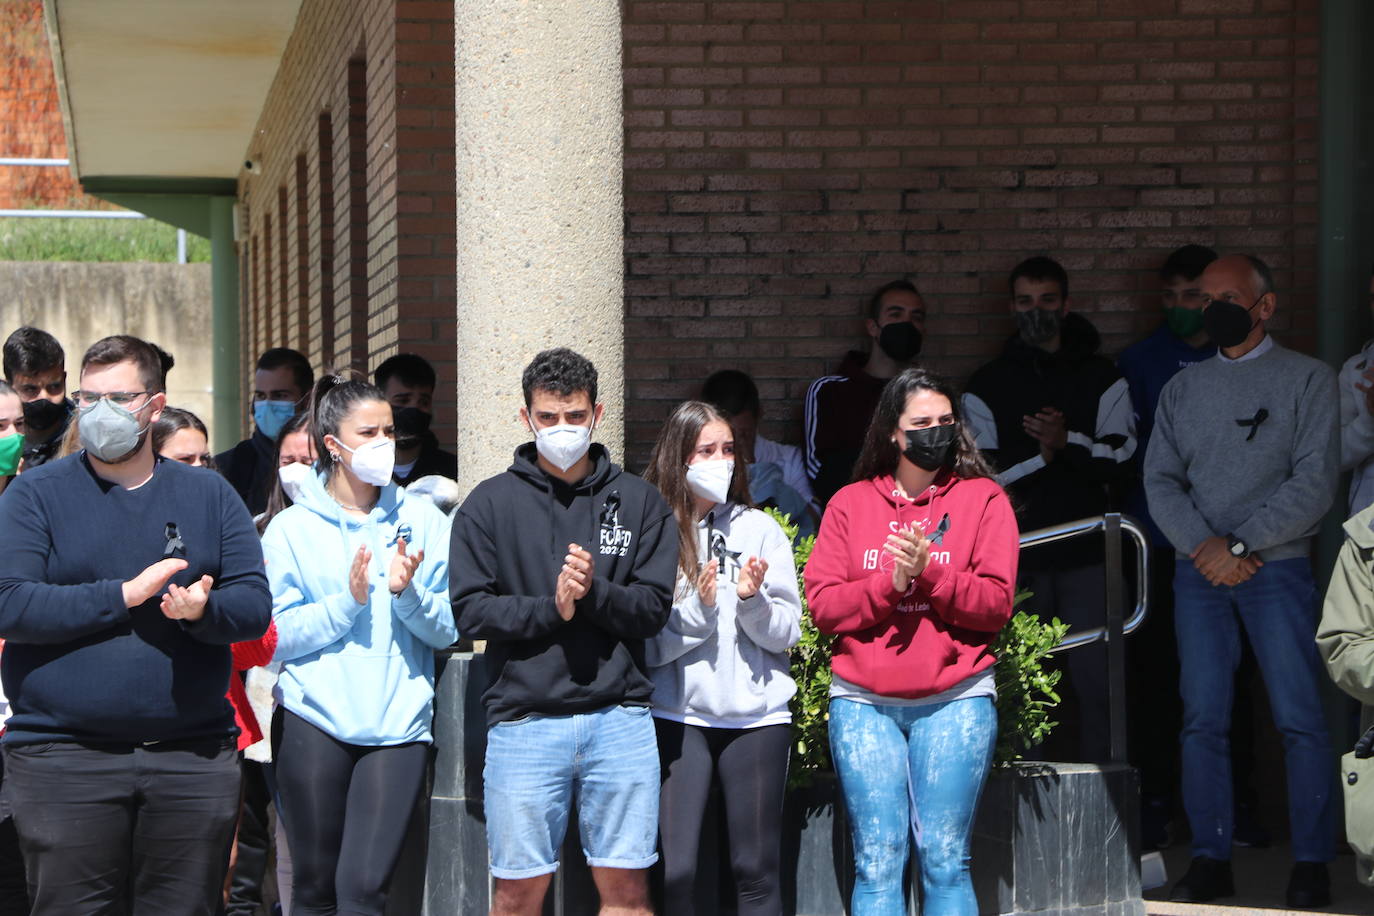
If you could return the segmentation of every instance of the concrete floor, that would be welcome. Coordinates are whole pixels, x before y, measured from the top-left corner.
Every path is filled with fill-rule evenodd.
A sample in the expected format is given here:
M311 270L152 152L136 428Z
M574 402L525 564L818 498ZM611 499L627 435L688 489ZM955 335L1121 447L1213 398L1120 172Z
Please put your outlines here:
M1237 894L1233 897L1207 905L1168 903L1167 898L1170 888L1186 871L1191 855L1185 842L1163 851L1168 877L1166 885L1145 892L1146 912L1152 916L1238 916L1243 913L1260 913L1264 916L1308 912L1357 916L1374 916L1374 889L1359 884L1354 877L1353 857L1348 853L1339 855L1330 866L1333 903L1329 908L1313 911L1293 911L1284 908L1284 895L1292 863L1287 846L1278 844L1267 849L1235 848L1232 863Z

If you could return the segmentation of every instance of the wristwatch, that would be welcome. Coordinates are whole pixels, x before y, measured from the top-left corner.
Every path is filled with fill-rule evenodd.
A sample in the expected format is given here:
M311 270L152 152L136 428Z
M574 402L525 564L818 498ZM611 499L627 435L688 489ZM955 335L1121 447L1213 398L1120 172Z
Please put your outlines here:
M1227 539L1228 551L1234 557L1240 559L1248 558L1251 554L1250 548L1242 541L1233 535L1228 534Z

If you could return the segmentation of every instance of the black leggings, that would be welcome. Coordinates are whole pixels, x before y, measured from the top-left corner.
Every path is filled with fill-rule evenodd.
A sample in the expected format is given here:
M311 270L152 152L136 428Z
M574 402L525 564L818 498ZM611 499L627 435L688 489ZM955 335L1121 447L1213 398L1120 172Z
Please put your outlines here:
M291 910L293 915L330 914L381 916L385 909L387 892L422 785L428 759L428 744L416 743L381 747L357 746L340 742L295 714L279 709L273 728L274 758L294 872Z
M738 916L779 916L782 912L780 879L781 819L790 743L790 725L777 725L746 729L706 728L655 718L662 770L660 825L664 878L664 916L695 913L694 891L702 822L714 774L722 788L732 870L736 884Z

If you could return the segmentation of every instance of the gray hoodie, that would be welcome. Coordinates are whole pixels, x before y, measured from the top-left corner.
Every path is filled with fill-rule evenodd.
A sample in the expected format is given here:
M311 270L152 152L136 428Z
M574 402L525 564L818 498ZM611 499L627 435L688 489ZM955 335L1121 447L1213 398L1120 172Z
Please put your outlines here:
M718 504L697 523L698 548L703 564L713 558L720 559L715 606L704 606L697 591L679 576L671 615L663 630L644 644L653 684L653 716L705 727L744 728L790 723L789 702L796 688L789 674L787 650L798 641L801 610L791 544L780 526L766 513L732 504ZM740 568L753 555L768 562L764 583L755 595L741 602L735 592Z

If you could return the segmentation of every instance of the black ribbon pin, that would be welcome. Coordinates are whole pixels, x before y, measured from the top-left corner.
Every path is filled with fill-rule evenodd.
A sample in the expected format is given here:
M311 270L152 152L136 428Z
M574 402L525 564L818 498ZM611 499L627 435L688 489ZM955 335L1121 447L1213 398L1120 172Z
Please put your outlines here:
M1261 407L1251 419L1239 419L1235 420L1236 424L1243 428L1249 427L1250 431L1245 440L1248 442L1254 439L1260 425L1268 419L1269 414L1267 410Z
M185 544L179 536L177 524L173 522L168 522L165 527L165 533L166 543L163 554L163 559L174 558L186 558Z

